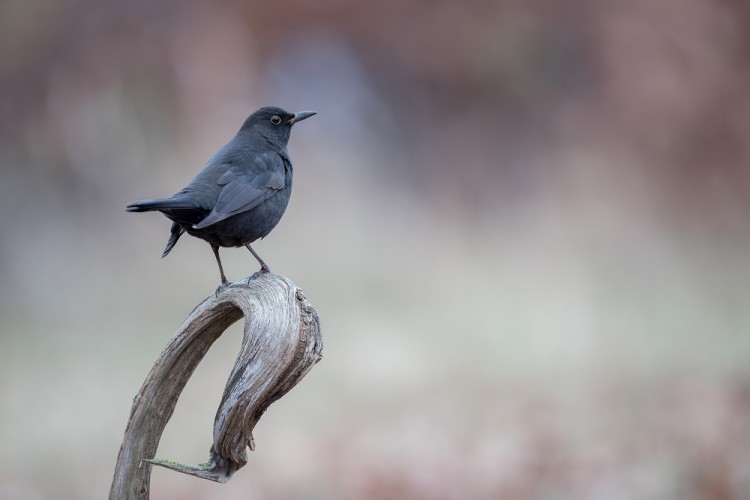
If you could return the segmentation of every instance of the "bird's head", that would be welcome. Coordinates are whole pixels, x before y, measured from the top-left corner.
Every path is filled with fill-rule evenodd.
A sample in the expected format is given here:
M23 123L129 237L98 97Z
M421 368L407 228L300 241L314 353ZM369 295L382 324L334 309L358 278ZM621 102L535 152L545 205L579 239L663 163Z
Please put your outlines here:
M273 143L285 146L288 142L292 125L316 114L314 111L303 111L295 113L291 113L277 107L263 107L249 116L241 127L240 132L258 133Z

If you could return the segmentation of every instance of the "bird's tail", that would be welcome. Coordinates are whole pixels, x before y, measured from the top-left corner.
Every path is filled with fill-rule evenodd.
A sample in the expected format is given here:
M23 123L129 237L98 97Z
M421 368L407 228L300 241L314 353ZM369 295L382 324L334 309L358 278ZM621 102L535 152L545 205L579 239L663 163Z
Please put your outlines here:
M162 199L153 199L136 201L129 204L125 207L127 212L143 212L193 208L193 205L183 199L175 198L164 198Z
M186 230L180 225L176 223L172 223L171 232L169 239L165 248L162 255L162 258L166 257L170 252L177 242L180 237Z

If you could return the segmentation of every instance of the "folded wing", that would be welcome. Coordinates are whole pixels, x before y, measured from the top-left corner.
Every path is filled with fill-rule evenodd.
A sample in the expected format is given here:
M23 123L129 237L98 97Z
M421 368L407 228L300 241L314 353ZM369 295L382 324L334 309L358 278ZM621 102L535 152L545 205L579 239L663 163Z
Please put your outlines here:
M255 208L285 187L285 175L284 160L276 154L265 154L257 156L251 168L231 168L217 180L219 185L223 186L215 206L209 215L192 228L197 229L202 229L233 216Z

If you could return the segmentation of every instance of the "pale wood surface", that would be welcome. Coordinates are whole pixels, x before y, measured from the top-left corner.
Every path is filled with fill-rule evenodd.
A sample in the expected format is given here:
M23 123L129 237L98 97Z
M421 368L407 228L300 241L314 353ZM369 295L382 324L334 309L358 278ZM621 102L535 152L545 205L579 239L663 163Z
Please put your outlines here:
M196 307L172 337L152 368L134 401L117 462L109 500L148 500L151 468L154 464L214 481L225 482L247 462L247 448L254 449L252 430L265 410L300 381L321 357L322 343L318 315L299 289L285 277L269 273L259 273L247 280L230 285L204 301ZM246 321L241 349L227 383L214 423L214 441L207 464L189 466L161 460L153 460L162 433L174 410L179 395L198 364L216 339L233 323L244 316Z

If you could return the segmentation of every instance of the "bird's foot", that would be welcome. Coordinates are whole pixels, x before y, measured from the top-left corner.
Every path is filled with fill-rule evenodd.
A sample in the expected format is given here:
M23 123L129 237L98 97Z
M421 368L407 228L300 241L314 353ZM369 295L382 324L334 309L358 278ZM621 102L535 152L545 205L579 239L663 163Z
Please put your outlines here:
M215 296L218 298L220 292L232 284L229 281L225 280L216 288L215 292Z
M253 274L247 277L245 281L247 285L254 279L264 274L269 273L270 273L270 269L266 266L267 267L262 267L260 270Z

